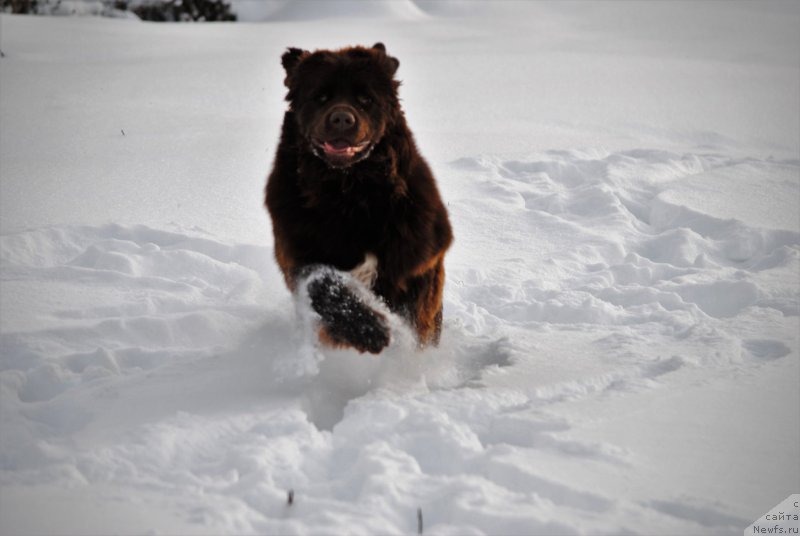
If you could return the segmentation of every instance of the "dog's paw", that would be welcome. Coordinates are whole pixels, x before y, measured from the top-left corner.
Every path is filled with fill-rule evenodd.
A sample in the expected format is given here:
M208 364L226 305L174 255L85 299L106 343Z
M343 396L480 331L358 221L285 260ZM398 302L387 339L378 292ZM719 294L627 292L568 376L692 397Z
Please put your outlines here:
M367 305L357 296L340 275L330 272L313 278L308 284L307 289L312 308L319 314L322 324L320 335L322 341L333 346L350 346L361 352L380 353L390 342L390 330L385 316Z
M361 333L354 337L352 333L339 333L332 331L330 326L322 326L319 331L319 340L326 346L334 348L353 348L361 353L379 354L390 342L389 331L383 326L375 326L376 329L370 329L368 333Z

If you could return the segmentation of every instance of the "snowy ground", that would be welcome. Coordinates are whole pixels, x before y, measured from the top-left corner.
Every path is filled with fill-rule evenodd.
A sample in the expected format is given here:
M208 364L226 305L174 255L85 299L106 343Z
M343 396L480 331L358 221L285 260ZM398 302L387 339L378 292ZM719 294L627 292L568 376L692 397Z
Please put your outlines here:
M284 533L415 534L421 507L426 534L737 533L800 486L800 98L800 9L797 4L648 2L463 4L421 1L372 6L369 18L331 18L353 8L350 2L303 21L303 10L269 3L271 22L261 24L171 25L88 19L0 16L0 324L0 533ZM401 96L422 151L431 162L450 210L457 241L448 257L444 336L439 349L416 353L400 328L393 347L377 358L312 346L273 262L270 227L260 203L284 108L280 53L286 46L321 47L380 41L400 59Z

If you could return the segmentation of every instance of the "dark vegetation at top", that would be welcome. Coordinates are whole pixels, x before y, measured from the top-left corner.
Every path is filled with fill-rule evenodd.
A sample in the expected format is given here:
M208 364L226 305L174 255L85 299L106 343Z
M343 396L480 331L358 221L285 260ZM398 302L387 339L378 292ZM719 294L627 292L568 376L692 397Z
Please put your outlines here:
M105 16L121 16L128 12L134 13L138 18L148 21L165 22L235 21L237 18L230 5L229 0L101 0L97 5L95 14ZM3 12L17 14L50 15L69 15L74 13L73 3L66 3L62 0L0 0L0 7Z

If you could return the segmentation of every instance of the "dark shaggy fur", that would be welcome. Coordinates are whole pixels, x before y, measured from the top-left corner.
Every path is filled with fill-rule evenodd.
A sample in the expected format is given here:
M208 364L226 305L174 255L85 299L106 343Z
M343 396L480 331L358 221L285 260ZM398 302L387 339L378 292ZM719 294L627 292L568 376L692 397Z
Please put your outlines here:
M430 169L418 152L398 101L398 82L393 78L399 64L379 43L371 48L355 47L335 51L321 50L312 53L291 47L282 57L290 107L284 117L280 143L266 189L266 205L272 219L276 258L290 289L294 290L299 280L317 265L347 272L362 263L368 253L377 257L377 278L372 289L393 311L406 318L416 331L420 345L438 343L441 327L445 253L453 239L450 224ZM333 271L307 285L312 305L322 319L321 338L328 343L354 347L360 351L377 353L390 342L385 317L361 301Z

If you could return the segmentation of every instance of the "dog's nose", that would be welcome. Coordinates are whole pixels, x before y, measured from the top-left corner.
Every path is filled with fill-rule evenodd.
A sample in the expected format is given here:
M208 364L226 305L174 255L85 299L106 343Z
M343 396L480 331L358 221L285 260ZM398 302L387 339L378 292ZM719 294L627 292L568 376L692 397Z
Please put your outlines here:
M329 125L334 129L340 131L345 131L351 128L355 125L356 121L354 114L347 110L341 109L333 110L328 119Z

